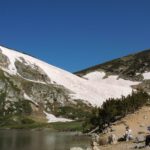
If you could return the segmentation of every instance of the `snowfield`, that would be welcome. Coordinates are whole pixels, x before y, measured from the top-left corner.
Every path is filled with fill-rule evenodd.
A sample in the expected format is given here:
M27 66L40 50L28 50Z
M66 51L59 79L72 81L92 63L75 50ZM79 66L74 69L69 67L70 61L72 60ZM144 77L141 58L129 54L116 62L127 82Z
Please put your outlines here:
M144 78L144 80L146 80L150 79L150 72L146 72L142 74Z
M48 123L59 122L72 122L73 120L68 119L64 118L60 118L59 116L59 118L54 116L53 114L46 113L44 110L44 115L45 113L47 120L48 118Z
M75 75L71 73L61 69L48 64L44 62L30 56L0 46L0 50L2 50L2 53L8 57L10 61L10 64L8 68L7 72L14 75L18 74L17 70L15 66L15 61L17 60L22 62L21 56L26 61L26 65L30 65L32 68L35 65L41 68L47 75L50 79L51 83L55 84L62 85L73 92L70 96L73 99L80 99L84 101L86 104L86 102L91 104L94 106L101 106L103 102L107 99L112 97L115 98L119 98L123 95L126 96L132 92L132 90L131 85L135 85L139 84L139 82L135 82L122 79L118 79L118 76L109 76L108 78L104 78L105 74L104 72L100 72L96 71L88 74L86 75L82 78ZM45 83L48 84L50 83Z

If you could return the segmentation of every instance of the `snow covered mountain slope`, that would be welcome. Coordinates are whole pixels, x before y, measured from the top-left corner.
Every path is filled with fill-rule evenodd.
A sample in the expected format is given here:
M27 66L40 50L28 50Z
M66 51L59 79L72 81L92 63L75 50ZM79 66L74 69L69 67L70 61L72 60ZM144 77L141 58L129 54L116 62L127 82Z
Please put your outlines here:
M98 72L98 71L87 74L82 78L75 75L59 68L55 67L37 59L32 57L4 47L0 46L0 50L1 56L2 59L0 60L1 68L4 71L11 75L16 76L16 75L22 77L22 79L38 83L49 85L53 84L54 85L60 85L67 89L69 94L67 95L69 96L68 100L72 100L79 99L84 102L90 104L94 106L101 106L102 103L107 99L112 97L117 98L121 97L123 95L125 96L132 92L132 90L131 86L139 84L139 82L136 82L122 79L118 79L118 75L112 75L107 78L102 79L106 75L105 72ZM5 62L4 64L4 60L5 58Z

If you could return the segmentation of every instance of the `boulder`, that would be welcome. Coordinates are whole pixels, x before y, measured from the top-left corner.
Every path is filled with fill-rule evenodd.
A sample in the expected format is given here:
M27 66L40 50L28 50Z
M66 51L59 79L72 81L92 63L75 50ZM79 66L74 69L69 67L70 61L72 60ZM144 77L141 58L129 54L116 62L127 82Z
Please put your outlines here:
M98 143L94 141L92 144L93 147L96 146L100 145Z
M108 136L104 135L106 136L99 137L99 141L98 144L100 145L104 145L108 144Z
M140 135L136 137L136 142L139 143L146 141L145 140L145 136L144 135Z
M95 146L94 145L93 150L101 150L97 147L99 146Z
M116 135L115 134L111 134L108 138L108 143L111 144L117 144L117 142L118 140Z

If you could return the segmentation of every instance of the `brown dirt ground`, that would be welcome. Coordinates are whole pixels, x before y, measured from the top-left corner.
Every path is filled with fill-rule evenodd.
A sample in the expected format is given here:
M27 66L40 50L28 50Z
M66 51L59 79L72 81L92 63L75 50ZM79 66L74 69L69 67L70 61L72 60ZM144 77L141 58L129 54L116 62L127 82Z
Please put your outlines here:
M144 106L139 110L132 114L127 115L127 116L119 121L115 122L112 126L113 132L111 132L111 134L113 133L119 138L123 136L125 132L125 128L127 124L128 125L132 131L132 132L134 139L138 136L145 136L150 133L147 129L150 125L150 106ZM125 150L136 149L134 148L137 144L132 141L128 142L119 142L115 145L112 145L100 146L100 150ZM150 146L149 148L142 148L144 149L148 149L150 150ZM144 143L141 143L141 145L144 145ZM108 135L110 134L109 132Z

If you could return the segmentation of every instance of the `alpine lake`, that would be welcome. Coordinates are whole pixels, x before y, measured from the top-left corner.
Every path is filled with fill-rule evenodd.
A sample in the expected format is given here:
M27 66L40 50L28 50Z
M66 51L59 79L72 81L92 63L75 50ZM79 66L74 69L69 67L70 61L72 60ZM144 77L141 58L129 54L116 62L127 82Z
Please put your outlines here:
M0 132L0 150L70 150L71 147L80 147L84 149L85 149L88 147L90 147L90 137L84 135L80 133L80 134L76 132L58 132L50 131L46 129L36 130L38 129L1 129Z

